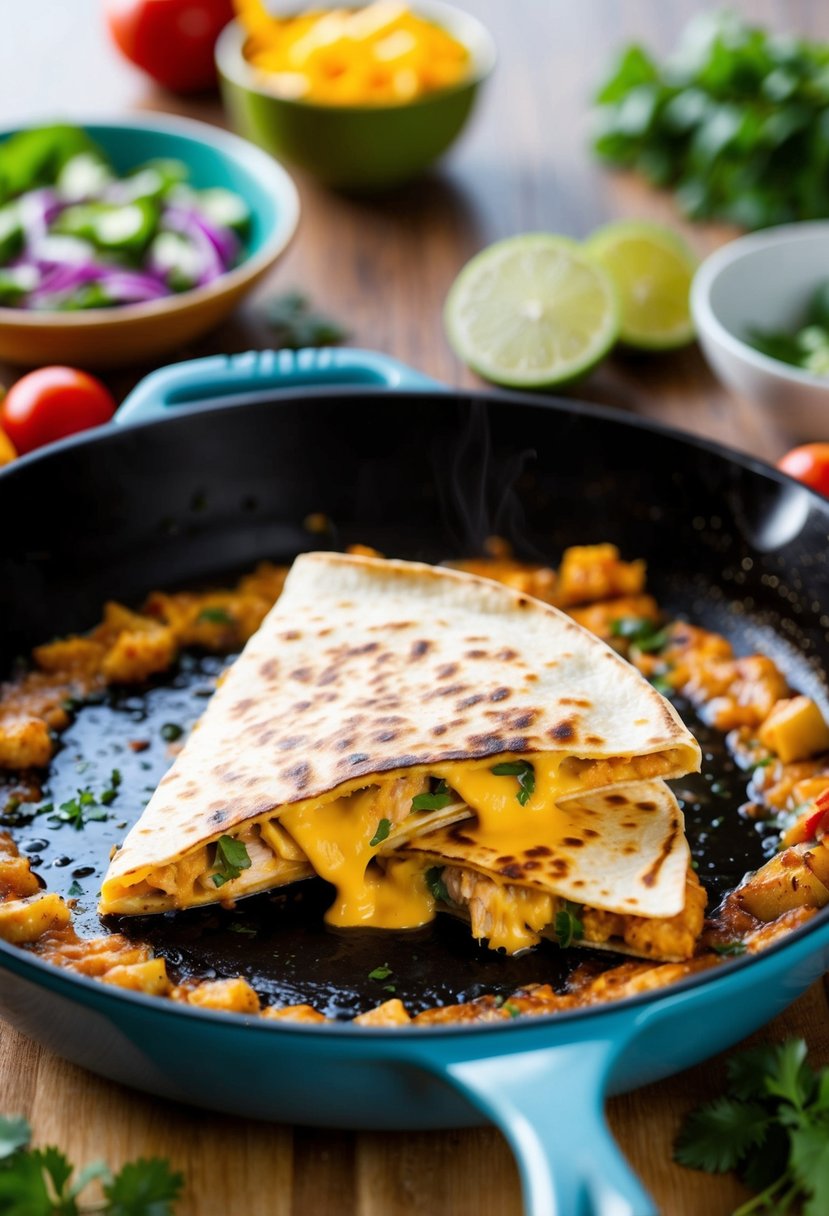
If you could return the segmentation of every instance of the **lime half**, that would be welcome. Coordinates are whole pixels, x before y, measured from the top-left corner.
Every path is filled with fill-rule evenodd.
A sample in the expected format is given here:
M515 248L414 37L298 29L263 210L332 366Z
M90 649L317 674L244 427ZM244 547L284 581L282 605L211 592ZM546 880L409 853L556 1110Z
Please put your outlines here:
M619 293L621 304L621 321L620 340L631 347L648 350L665 350L684 346L693 340L694 332L689 303L690 286L697 262L692 252L672 230L655 225L621 220L601 228L586 242L586 247L611 274Z
M595 259L569 239L539 233L505 239L480 252L464 267L449 292L443 315L449 341L459 357L484 378L501 385L525 388L543 388L563 384L589 371L607 352L618 336L619 306L613 280Z

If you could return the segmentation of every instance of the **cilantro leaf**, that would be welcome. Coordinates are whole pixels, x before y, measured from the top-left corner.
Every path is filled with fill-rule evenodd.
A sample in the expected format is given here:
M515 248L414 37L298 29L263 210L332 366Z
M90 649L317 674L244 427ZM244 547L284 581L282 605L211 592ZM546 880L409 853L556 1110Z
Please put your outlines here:
M368 977L370 979L380 981L387 979L394 973L386 962L370 971Z
M89 821L104 821L108 819L108 813L99 803L95 796L88 787L77 791L75 797L60 804L57 812L52 812L49 822L55 826L65 822L80 832Z
M7 1159L0 1171L0 1211L9 1216L54 1216L55 1210L49 1190L48 1179L38 1150L22 1150ZM73 1216L77 1208L63 1209Z
M786 1041L776 1049L766 1082L766 1089L769 1094L780 1097L790 1104L799 1111L808 1100L815 1087L815 1075L806 1062L807 1047L802 1039Z
M77 880L73 880L69 888L67 893L69 897L78 897L83 895L83 889L81 885Z
M734 1097L743 1100L760 1100L767 1097L766 1078L774 1064L776 1049L772 1046L763 1046L739 1052L729 1059L726 1066L729 1093Z
M384 817L380 819L375 832L369 843L371 847L375 847L388 838L392 825L390 820Z
M719 943L712 945L712 950L721 956L728 957L734 957L743 955L747 952L747 947L745 943L740 941L731 941L729 942Z
M443 868L438 866L432 866L425 873L425 878L426 884L432 895L437 902L451 903L452 901L442 878Z
M535 789L535 771L532 764L526 760L500 762L489 769L495 776L515 776L518 781L519 789L516 795L518 801L523 807L528 802Z
M559 945L563 948L569 947L574 940L582 938L584 933L584 927L577 915L578 907L569 903L555 913L554 928Z
M107 1216L169 1216L173 1211L172 1205L183 1189L184 1181L182 1174L173 1171L166 1160L154 1158L137 1160L123 1166L117 1175L103 1188L105 1196L108 1201Z
M789 1161L790 1169L801 1190L810 1198L803 1208L804 1216L824 1216L829 1210L829 1128L825 1119L792 1130L790 1134L791 1147Z
M31 1150L30 1155L40 1163L41 1167L49 1177L55 1195L64 1199L67 1184L72 1176L73 1169L65 1155L53 1145L45 1148ZM76 1211L71 1195L65 1200L59 1211L68 1213Z
M416 795L412 800L411 811L430 811L444 808L452 803L454 795L450 792L446 781L441 778L433 791Z
M762 1142L769 1123L769 1113L761 1103L744 1102L726 1097L721 1097L699 1108L686 1119L675 1145L674 1158L680 1164L712 1173L722 1173L737 1169L751 1149Z
M200 611L197 617L197 622L202 622L213 623L228 626L234 626L236 623L235 617L226 609L218 606L207 606Z
M611 635L630 641L638 650L644 653L650 653L663 649L668 640L667 631L648 618L632 617L621 617L611 622Z
M29 1144L31 1137L31 1127L23 1116L0 1116L0 1161L8 1157L19 1149L24 1148Z
M230 880L238 878L242 870L250 868L251 862L246 846L243 842L228 835L223 835L216 841L216 854L213 867L216 872L212 876L215 887L220 887Z
M266 315L273 329L273 346L278 349L301 349L307 347L320 347L338 344L348 336L347 331L335 321L313 310L307 297L299 291L290 291L272 299L267 306Z
M163 724L160 730L161 738L166 742L174 742L181 738L184 732L183 728L177 723L169 722Z

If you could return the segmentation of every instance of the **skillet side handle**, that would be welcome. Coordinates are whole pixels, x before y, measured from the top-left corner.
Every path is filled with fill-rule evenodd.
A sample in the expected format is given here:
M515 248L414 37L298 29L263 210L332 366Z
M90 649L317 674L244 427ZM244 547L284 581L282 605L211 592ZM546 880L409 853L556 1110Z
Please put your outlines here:
M522 1181L525 1216L658 1216L658 1210L623 1157L605 1122L603 1107L608 1070L625 1046L618 1041L584 1041L500 1056L445 1064L443 1075L500 1128L516 1156Z
M208 402L214 404L282 390L311 387L360 385L404 390L439 391L445 386L385 354L352 348L328 348L297 350L264 350L229 356L218 355L175 364L151 373L140 382L121 405L113 420L120 424L156 419L175 406L192 406Z

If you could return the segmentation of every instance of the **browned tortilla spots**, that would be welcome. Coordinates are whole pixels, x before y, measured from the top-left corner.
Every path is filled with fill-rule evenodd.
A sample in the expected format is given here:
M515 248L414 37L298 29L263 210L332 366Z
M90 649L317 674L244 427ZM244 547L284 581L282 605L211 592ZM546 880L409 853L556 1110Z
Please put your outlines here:
M548 732L550 739L561 742L573 740L575 738L576 732L574 725L571 721L562 721L551 728Z
M697 747L672 709L631 666L562 613L501 583L453 570L359 556L323 553L303 555L293 565L282 596L215 691L201 720L143 812L140 843L130 834L106 877L124 878L171 862L219 837L206 808L217 797L227 807L226 832L295 803L362 788L377 775L452 761L484 760L497 755L548 753L579 756L579 745L598 759L670 752L678 772L697 765ZM578 739L590 734L608 740L602 745L577 744L572 709L565 701L579 701ZM196 790L184 804L174 784L181 774ZM511 715L492 719L493 706L508 696ZM382 670L385 680L372 690L368 681ZM598 676L599 657L615 668ZM470 647L482 652L479 658L466 657Z
M453 677L458 672L458 664L454 662L451 662L438 667L435 674L437 679L444 679Z

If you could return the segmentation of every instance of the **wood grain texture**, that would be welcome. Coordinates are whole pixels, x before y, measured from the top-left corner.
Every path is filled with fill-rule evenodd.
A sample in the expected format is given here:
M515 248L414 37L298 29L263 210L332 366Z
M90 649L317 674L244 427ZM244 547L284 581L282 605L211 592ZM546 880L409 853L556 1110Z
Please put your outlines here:
M526 230L552 230L579 237L608 219L631 216L667 221L681 227L701 255L729 236L728 231L683 225L669 197L653 192L628 175L607 173L587 154L589 97L615 49L635 38L665 53L688 17L702 6L687 0L508 0L463 0L491 27L499 46L499 66L468 132L438 173L380 200L359 200L325 192L300 178L303 216L299 234L285 260L233 322L176 357L266 347L270 341L261 303L272 294L300 285L319 307L347 322L353 343L388 352L451 384L474 385L477 380L457 363L443 337L440 314L447 288L466 258L493 239ZM435 1216L521 1216L517 1173L506 1144L493 1129L477 1129L427 1134L327 1132L276 1127L215 1116L159 1102L92 1077L0 1025L0 1109L31 1117L38 1143L57 1142L80 1162L106 1157L115 1165L137 1155L168 1154L189 1183L181 1216ZM26 5L0 5L0 116L4 125L37 116L111 114L123 110L170 110L221 123L216 100L181 101L155 91L107 45L96 0L27 0ZM610 358L579 390L577 395L655 418L771 458L790 445L785 431L718 387L696 348L674 356ZM609 1102L608 1120L630 1160L668 1216L726 1216L743 1196L737 1182L703 1176L670 1164L671 1142L684 1110L718 1091L722 1061L714 1060L678 1076ZM805 1034L817 1063L829 1060L829 1005L820 983L756 1037L764 1042ZM817 0L743 0L730 5L771 26L829 39L829 9ZM110 380L121 395L146 368Z

